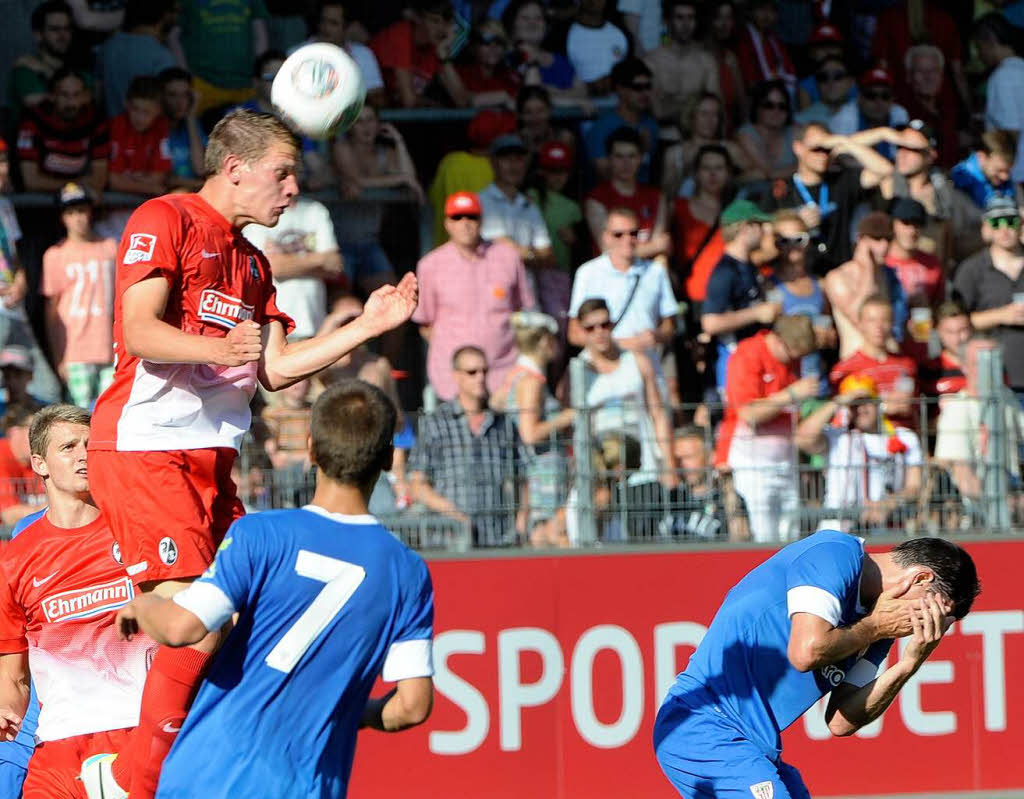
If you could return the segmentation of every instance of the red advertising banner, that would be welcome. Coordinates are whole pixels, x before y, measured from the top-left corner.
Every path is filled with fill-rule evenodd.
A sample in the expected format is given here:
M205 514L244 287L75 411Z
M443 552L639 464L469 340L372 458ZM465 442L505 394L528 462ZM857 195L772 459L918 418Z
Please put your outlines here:
M575 555L430 562L436 594L435 661L436 702L432 717L423 727L396 735L362 732L349 795L358 799L458 797L573 799L670 798L677 795L661 773L652 753L651 734L657 708L677 672L682 670L730 586L771 552L739 551ZM800 769L814 797L881 794L1024 789L1024 685L1017 664L1024 662L1024 603L1021 598L1020 565L1024 563L1024 542L981 542L966 545L977 562L984 589L972 613L955 627L882 718L850 738L832 739L823 721L823 707L816 706L785 733L784 759Z

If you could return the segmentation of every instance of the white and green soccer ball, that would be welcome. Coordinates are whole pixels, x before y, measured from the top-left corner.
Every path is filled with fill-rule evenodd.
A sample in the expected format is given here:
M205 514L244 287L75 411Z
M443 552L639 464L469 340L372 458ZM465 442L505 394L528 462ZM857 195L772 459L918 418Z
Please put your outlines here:
M359 68L350 56L337 46L327 43L313 43L299 48L287 58L274 79L271 90L271 102L287 122L301 134L312 139L326 139L347 129L360 114L365 98L365 87Z

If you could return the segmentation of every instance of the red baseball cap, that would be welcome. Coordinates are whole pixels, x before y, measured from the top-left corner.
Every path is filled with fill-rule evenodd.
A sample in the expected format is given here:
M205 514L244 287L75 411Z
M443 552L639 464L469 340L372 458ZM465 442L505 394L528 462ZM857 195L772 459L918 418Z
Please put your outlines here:
M555 170L568 170L571 168L573 159L571 151L568 146L561 142L549 141L542 145L539 152L539 164L541 168Z
M457 192L448 196L445 205L444 211L446 218L458 214L463 214L482 215L482 208L478 196L470 192Z
M885 85L892 88L894 84L894 80L890 72L882 67L875 67L862 74L859 81L859 85L863 87L881 85Z
M830 43L842 44L844 40L842 34L835 26L828 24L824 24L817 27L812 34L808 44L812 45Z

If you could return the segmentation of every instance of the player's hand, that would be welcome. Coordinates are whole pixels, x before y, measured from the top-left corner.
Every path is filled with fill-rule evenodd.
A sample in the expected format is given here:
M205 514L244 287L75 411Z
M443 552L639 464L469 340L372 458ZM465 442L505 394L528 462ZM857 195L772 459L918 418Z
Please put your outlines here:
M218 365L232 367L240 366L252 362L258 361L262 353L261 326L250 319L239 323L223 338L211 340L215 342L212 362Z
M410 272L405 275L397 286L385 285L374 291L366 301L361 319L365 323L369 325L374 335L379 335L398 327L410 319L418 304L418 282L415 275Z
M911 614L912 633L909 641L903 652L902 659L916 670L937 647L955 619L947 613L948 605L944 605L942 600L935 592L929 591L923 598L914 601L916 612Z
M130 641L133 636L140 633L140 629L137 618L135 603L132 602L118 610L115 619L115 625L120 640Z
M908 577L881 593L867 619L872 627L874 640L879 640L904 637L912 633L914 629L912 619L917 607L916 601L901 598L910 588L913 577Z
M0 741L13 741L21 729L22 717L5 708L0 708Z

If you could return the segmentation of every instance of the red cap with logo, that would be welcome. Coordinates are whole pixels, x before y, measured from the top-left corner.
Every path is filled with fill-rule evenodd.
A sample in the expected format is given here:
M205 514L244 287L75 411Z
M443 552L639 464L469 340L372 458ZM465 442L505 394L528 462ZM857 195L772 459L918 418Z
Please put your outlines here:
M449 217L460 214L482 215L482 208L479 199L476 194L469 192L457 192L448 196L446 201L444 210L445 216Z
M561 142L550 141L543 144L539 151L539 164L541 168L555 170L569 170L572 165L573 158L569 147Z
M812 45L830 43L842 44L844 40L842 34L835 26L828 24L824 24L817 27L812 34L808 44Z
M862 74L859 81L860 86L864 87L871 86L884 85L891 88L894 84L894 80L890 72L882 67L875 67Z

